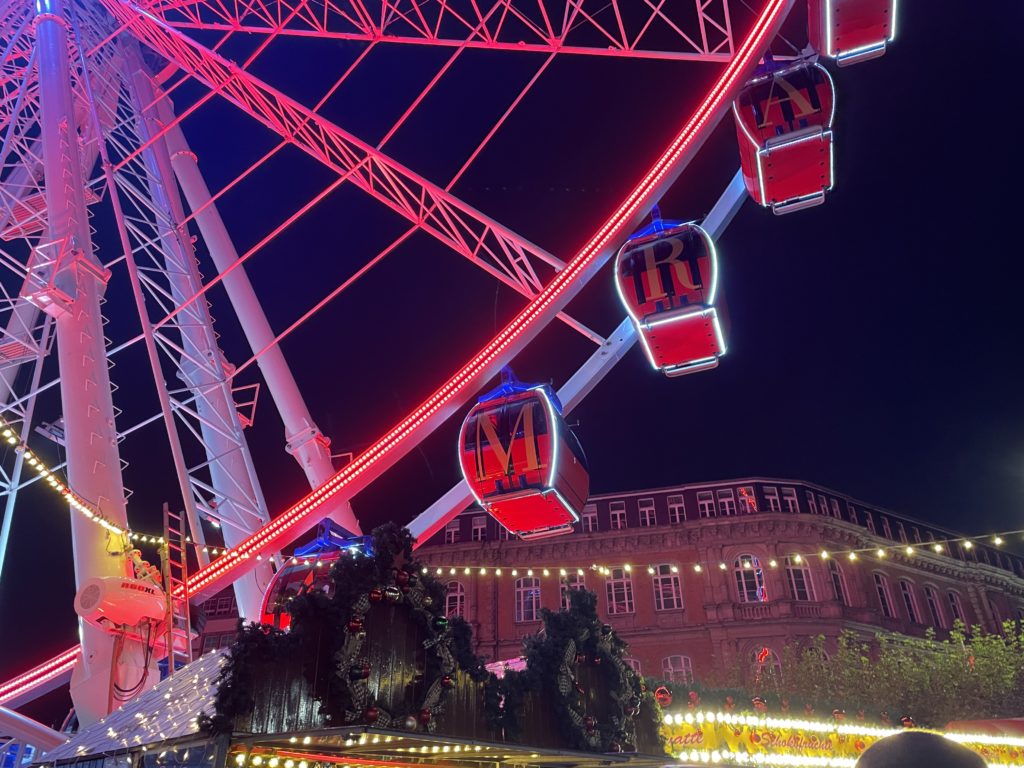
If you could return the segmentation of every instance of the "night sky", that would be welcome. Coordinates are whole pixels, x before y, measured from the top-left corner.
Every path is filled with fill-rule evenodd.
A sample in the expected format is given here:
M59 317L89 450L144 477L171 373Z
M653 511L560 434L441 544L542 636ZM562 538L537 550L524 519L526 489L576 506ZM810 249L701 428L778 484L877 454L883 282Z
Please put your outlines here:
M1023 178L1013 117L1020 88L1011 59L1024 17L1024 4L901 1L901 38L884 58L837 71L836 186L824 206L780 218L747 202L719 243L724 291L731 321L728 355L715 371L673 380L656 375L636 348L570 417L587 453L594 493L757 475L807 480L923 520L976 534L1024 528L1024 398L1021 394L1021 267L1014 182ZM687 85L714 76L711 68L576 58L557 61L454 190L456 194L566 260L585 241L694 107ZM339 451L360 451L411 409L514 314L523 299L420 234L283 344L315 418ZM76 637L67 517L49 493L24 494L0 594L0 680L67 647ZM345 186L249 262L250 273L275 329L282 329L404 228L404 222ZM540 61L469 53L387 148L397 159L437 182L447 181ZM405 49L370 59L324 113L374 144L447 56L445 51ZM242 252L334 177L297 151L287 148L226 199L221 210ZM353 502L366 530L386 518L406 522L457 481L454 419ZM184 123L211 187L218 188L277 142L222 102L213 102ZM272 48L252 71L310 104L360 51L357 45L291 40ZM703 217L738 165L732 122L728 118L660 206L667 219ZM159 425L125 444L132 525L157 530L161 502L175 500L176 486ZM304 493L305 480L283 447L282 428L265 391L249 438L271 510L279 510ZM553 324L513 365L520 379L563 383L593 348L573 332ZM155 412L142 350L127 352L114 371L121 426ZM569 308L592 327L607 334L622 317L608 269ZM112 339L128 338L137 327L124 275L114 275L109 291ZM226 353L237 364L250 355L219 289L210 296ZM174 97L180 108L203 91L187 83ZM99 212L96 219L101 253L111 228ZM44 421L59 413L56 403L42 404ZM225 52L240 61L249 41ZM206 278L215 273L199 243ZM258 381L251 368L239 383Z

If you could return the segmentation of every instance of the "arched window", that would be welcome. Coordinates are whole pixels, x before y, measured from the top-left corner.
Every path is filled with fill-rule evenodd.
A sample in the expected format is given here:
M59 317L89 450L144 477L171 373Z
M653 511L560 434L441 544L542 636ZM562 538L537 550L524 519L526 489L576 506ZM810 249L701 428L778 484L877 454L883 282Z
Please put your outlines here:
M763 602L768 600L764 584L764 576L759 560L751 554L742 554L734 561L734 573L740 602Z
M798 555L785 558L786 573L792 599L799 601L813 601L815 597L809 570L805 561Z
M827 563L834 594L836 599L846 605L851 605L845 577L839 564L833 559L829 559Z
M882 613L886 618L894 618L894 613L889 582L887 578L884 574L875 572L873 576L875 584L877 596Z
M919 611L912 583L904 578L899 581L902 598L906 609L908 619L915 624L921 623Z
M622 659L625 664L631 668L636 675L641 676L641 662L634 658L626 657Z
M634 613L634 600L632 580L629 572L622 568L613 568L606 581L606 590L608 611L609 615L630 613Z
M754 681L760 681L768 677L772 678L776 680L781 680L782 674L782 668L780 659L777 653L773 650L767 647L762 647L751 652L751 669Z
M445 605L445 615L448 617L464 617L466 614L465 610L466 606L466 595L464 587L460 582L452 580L447 583L447 591Z
M541 603L541 585L539 579L531 577L516 579L515 587L514 621L519 623L539 620Z
M562 578L560 588L561 605L563 610L569 610L569 592L573 590L581 590L585 589L585 576L581 573L572 573Z
M680 578L678 574L678 567L670 564L661 564L652 567L653 574L652 578L654 591L655 609L659 611L678 610L683 609L683 602Z
M953 621L960 621L966 623L961 596L957 592L950 590L947 595L951 614Z
M932 585L925 585L923 589L930 616L935 627L942 628L946 627L941 609L937 591Z
M670 682L685 684L692 684L694 680L692 661L690 657L685 655L671 655L663 659L662 666L662 677Z

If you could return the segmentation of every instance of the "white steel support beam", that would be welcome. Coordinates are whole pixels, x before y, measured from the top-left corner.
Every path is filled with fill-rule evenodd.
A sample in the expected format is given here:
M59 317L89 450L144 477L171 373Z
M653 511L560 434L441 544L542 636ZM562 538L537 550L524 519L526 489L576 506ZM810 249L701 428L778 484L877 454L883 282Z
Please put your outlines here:
M625 355L637 340L636 328L627 316L607 339L557 392L565 414L572 411L600 382ZM408 526L416 540L416 547L424 543L452 519L474 503L474 496L465 480L460 480L457 484L413 520ZM709 214L701 224L713 239L719 239L747 197L741 171L737 171Z
M197 157L190 149L179 122L175 120L169 99L161 95L155 104L161 124L172 126L166 134L166 142L175 174L219 275L223 275L224 287L253 354L258 354L257 363L285 426L286 449L296 459L306 476L311 488L316 489L332 477L335 472L329 449L330 441L321 431L311 416L296 382L243 266L238 264L238 254L199 168ZM327 512L336 522L354 533L360 533L360 528L349 503L341 500Z
M41 121L47 215L47 243L41 245L34 256L51 265L50 276L33 294L37 303L55 315L68 460L68 485L115 524L128 529L124 491L100 308L108 276L93 251L85 201L81 158L70 76L68 23L61 0L37 0L35 4ZM71 691L80 722L88 725L106 715L113 707L113 685L130 691L149 675L142 646L128 641L116 659L114 637L80 621L83 654L73 673ZM71 514L76 586L94 576L126 576L125 542L81 515Z
M175 330L182 350L173 363L194 400L192 408L197 416L216 506L213 516L220 523L226 546L233 547L270 520L230 388L228 364L218 346L207 301L196 301L175 317L176 322L158 331L168 351L173 354L174 342L168 338L168 331ZM138 139L144 144L145 182L159 242L153 250L174 307L183 307L203 286L187 230L181 223L185 217L174 178L168 147L159 132L159 121L153 108L155 94L134 42L124 47L137 122ZM242 618L257 620L265 589L273 573L267 560L233 585ZM193 494L208 486L198 479L192 481ZM156 383L166 391L166 384L161 377ZM190 520L195 535L200 523ZM124 168L116 174L123 177L127 173ZM148 316L142 319L152 330ZM184 411L179 403L179 416Z

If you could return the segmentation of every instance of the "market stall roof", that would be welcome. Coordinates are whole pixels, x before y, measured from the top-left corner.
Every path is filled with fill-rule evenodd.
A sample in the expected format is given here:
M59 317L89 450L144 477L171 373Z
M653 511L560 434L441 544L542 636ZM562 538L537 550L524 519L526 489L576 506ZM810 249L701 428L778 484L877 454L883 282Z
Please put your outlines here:
M335 763L353 768L387 765L402 768L495 768L500 765L504 768L593 768L621 766L627 768L655 768L674 761L667 755L656 756L627 753L599 753L546 749L516 744L507 744L460 739L437 735L371 729L364 726L326 729L301 733L263 734L234 740L229 758L229 768L234 768L239 755L244 755L242 762L250 765L252 756L258 754L275 755L280 758L324 764Z
M1014 718L979 720L952 721L945 728L946 732L969 733L977 733L997 736L1024 737L1024 717L1020 718Z
M211 710L216 689L214 682L226 658L223 649L199 658L94 724L81 730L67 742L46 752L38 762L49 763L92 755L116 752L144 745L164 742L198 733L196 719L203 710Z

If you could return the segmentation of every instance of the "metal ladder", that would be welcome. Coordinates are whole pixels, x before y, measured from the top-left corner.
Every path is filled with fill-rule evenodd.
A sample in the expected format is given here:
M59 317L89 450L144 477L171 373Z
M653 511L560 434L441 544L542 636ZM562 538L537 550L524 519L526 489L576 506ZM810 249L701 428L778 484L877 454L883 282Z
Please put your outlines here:
M192 644L187 583L188 570L187 541L182 513L172 512L166 502L163 507L165 542L161 550L162 569L167 603L166 637L168 676L192 661Z

